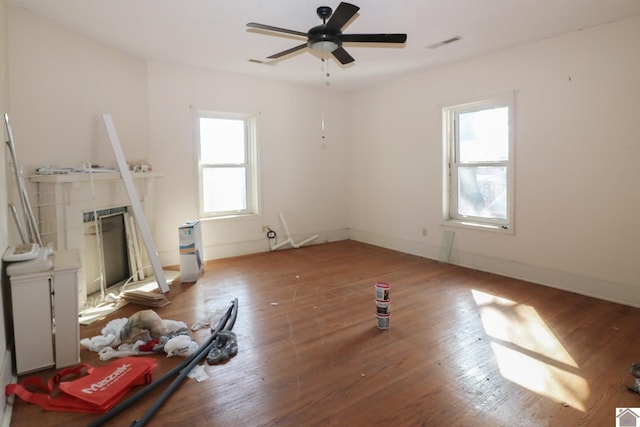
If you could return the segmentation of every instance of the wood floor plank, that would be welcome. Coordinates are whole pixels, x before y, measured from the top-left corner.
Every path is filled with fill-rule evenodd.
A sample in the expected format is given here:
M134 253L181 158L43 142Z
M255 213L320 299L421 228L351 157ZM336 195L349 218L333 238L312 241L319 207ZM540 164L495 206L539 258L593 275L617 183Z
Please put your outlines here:
M634 381L628 370L631 362L640 361L640 336L637 332L640 310L514 279L467 269L350 240L206 262L206 274L195 284L173 284L168 295L172 304L156 310L161 317L192 323L221 314L233 298L239 298L239 314L234 330L238 334L239 354L225 363L204 368L211 378L201 383L187 379L147 424L153 426L429 426L452 425L503 426L520 425L553 426L615 425L616 407L640 407L640 396L625 389ZM92 415L48 412L16 400L11 426L84 426L96 418ZM377 330L375 319L374 284L377 280L391 283L391 329ZM158 390L106 425L126 426L142 414L160 394ZM93 325L81 327L81 337L97 336L108 320L129 316L145 307L131 304ZM155 378L182 361L159 355ZM82 349L82 361L100 366L97 354ZM210 332L204 329L193 333L194 340L204 342ZM42 371L44 377L56 371Z

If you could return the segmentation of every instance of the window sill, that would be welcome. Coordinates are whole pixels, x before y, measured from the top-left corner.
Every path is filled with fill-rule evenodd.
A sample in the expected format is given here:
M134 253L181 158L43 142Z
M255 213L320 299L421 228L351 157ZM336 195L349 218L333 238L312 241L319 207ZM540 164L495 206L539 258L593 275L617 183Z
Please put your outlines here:
M442 225L447 226L470 229L482 231L495 232L495 233L513 235L514 231L513 227L495 224L485 223L470 220L466 220L448 219L443 222Z
M255 213L244 213L240 214L234 214L215 216L205 216L200 218L201 221L210 221L233 220L254 219L259 217L259 215Z

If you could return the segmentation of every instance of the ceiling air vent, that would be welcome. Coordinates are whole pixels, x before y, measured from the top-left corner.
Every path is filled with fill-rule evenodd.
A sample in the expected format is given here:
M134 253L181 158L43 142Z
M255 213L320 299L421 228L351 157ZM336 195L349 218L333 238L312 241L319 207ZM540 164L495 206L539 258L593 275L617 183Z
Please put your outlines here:
M430 49L435 49L461 40L463 38L460 36L455 36L450 38L434 44L427 46Z

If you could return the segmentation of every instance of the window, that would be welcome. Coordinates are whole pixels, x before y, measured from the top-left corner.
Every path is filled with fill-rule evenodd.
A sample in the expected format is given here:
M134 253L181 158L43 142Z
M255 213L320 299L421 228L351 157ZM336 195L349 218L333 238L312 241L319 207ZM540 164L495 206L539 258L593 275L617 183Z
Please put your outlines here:
M225 217L257 214L258 208L256 158L255 117L247 114L224 113L198 110L196 114L196 134L198 150L199 192L200 217Z
M456 105L443 108L443 123L446 158L445 167L449 177L445 181L445 198L446 202L445 219L460 224L493 228L499 230L508 230L512 228L513 210L514 94Z

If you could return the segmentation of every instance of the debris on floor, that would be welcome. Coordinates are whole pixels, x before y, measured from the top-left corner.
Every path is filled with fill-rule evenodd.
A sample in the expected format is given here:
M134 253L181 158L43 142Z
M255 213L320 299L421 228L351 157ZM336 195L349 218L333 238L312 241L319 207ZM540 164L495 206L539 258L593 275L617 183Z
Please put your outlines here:
M102 329L102 335L86 338L80 341L81 345L91 351L98 352L101 360L108 360L115 357L121 357L165 353L169 356L181 356L186 357L192 354L198 349L198 345L189 335L187 326L184 322L166 319L162 319L155 311L148 309L136 312L131 317L112 320Z
M214 326L217 320L221 317L223 313L219 310L213 310L198 318L198 320L192 324L191 329L192 331L196 331L201 329L210 328Z
M627 386L627 388L631 391L638 393L640 393L640 363L635 362L631 364L630 368L630 372L634 377L635 378L634 383L632 386Z
M184 361L165 374L160 378L149 384L136 394L115 407L99 418L90 423L88 427L97 427L102 426L110 419L138 401L138 399L146 395L168 380L172 378L174 379L146 412L132 424L142 426L149 420L175 390L192 369L199 365L200 361L207 356L216 345L222 343L217 341L218 333L230 331L233 327L236 320L238 309L238 299L235 298L223 316L214 328L211 328L212 334L209 338L193 355L186 357ZM177 374L176 378L173 377Z
M198 365L192 369L188 374L187 377L195 380L198 382L202 382L210 378L209 376L206 372L204 368L204 365Z
M218 332L211 349L207 356L207 363L211 365L222 362L234 356L238 351L237 337L235 333L229 330L224 330Z

